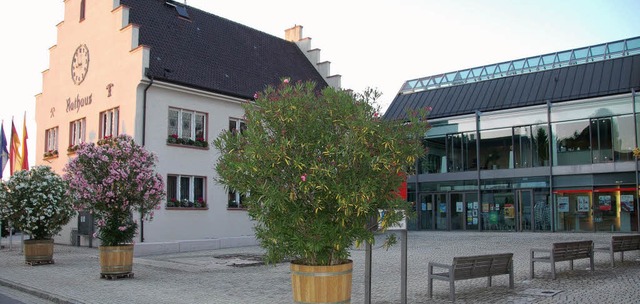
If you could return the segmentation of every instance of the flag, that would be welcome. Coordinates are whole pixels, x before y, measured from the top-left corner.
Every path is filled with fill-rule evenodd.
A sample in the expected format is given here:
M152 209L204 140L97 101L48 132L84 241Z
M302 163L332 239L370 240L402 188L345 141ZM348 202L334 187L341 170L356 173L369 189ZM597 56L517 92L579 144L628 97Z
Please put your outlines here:
M27 147L27 141L28 135L26 125L26 113L25 111L23 122L23 131L22 136L23 134L22 145L22 164L21 169L25 170L29 170L28 154Z
M16 130L13 120L12 121L12 126L10 148L9 155L10 171L10 175L13 175L15 171L22 169L22 158L20 152L20 139Z
M7 161L8 163L9 155L7 148L7 142L5 134L3 127L3 122L1 127L0 125L0 166L1 164L0 171L0 180L3 176L3 174Z

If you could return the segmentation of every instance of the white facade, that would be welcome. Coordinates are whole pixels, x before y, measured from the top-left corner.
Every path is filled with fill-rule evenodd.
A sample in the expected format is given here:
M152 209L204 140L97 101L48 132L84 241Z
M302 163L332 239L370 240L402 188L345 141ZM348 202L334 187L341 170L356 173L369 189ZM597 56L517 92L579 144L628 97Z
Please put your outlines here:
M155 212L154 221L144 223L144 243L227 238L235 239L239 237L253 240L252 223L243 209L227 209L228 194L223 186L216 183L214 167L218 152L213 147L205 148L187 147L167 144L169 108L190 110L205 114L205 138L209 143L228 127L230 118L240 118L244 115L240 105L243 100L148 79L144 73L149 64L149 48L138 44L139 27L128 22L129 9L119 5L119 1L92 1L86 7L85 18L81 20L81 0L66 0L64 20L57 25L58 33L57 44L50 48L50 69L43 71L43 91L36 96L36 165L49 165L60 174L64 174L63 167L75 153L67 153L67 148L74 143L74 137L86 142L95 143L105 132L104 123L110 120L100 113L116 113L112 128L117 126L117 132L132 135L137 143L144 143L145 147L157 155L159 160L157 170L166 181L169 174L205 177L205 200L208 208L181 208L173 210L166 209L166 201L162 202L162 208ZM78 226L75 218L55 239L57 243L71 243L71 231ZM88 63L79 64L86 54L82 54L73 62L74 54L80 46L85 46L88 51ZM81 243L86 246L88 238L84 237ZM53 156L50 150L57 150L58 154Z

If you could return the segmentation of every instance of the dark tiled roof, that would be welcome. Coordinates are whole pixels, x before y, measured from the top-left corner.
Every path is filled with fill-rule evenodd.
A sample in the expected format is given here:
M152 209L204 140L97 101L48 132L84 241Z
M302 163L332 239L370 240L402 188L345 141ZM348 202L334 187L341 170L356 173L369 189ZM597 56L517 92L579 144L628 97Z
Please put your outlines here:
M472 83L428 90L407 94L400 94L396 96L384 115L385 119L404 119L408 110L431 107L433 108L428 118L438 118L475 113L476 110L484 112L513 108L545 104L548 100L552 103L624 93L629 93L632 89L640 90L640 55L630 56L576 65Z
M326 83L296 44L201 10L186 6L190 20L179 18L176 8L166 4L164 0L121 0L121 4L130 8L130 22L140 26L140 34L139 43L150 47L150 72L155 79L241 98L252 98L255 92L261 91L269 84L277 85L282 77L290 77L292 81L307 80L315 81L319 87L326 87Z

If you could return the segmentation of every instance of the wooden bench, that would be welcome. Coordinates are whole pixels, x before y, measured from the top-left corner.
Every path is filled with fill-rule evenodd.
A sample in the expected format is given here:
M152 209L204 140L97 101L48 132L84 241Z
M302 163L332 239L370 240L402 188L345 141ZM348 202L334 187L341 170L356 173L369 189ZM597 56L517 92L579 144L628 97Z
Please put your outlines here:
M500 254L495 254L460 257L454 257L452 265L448 265L430 262L428 264L428 293L430 298L432 298L433 290L433 279L449 281L449 296L451 301L455 301L455 281L460 280L488 277L488 287L490 287L492 282L492 276L509 274L509 288L513 289L514 285L513 266L513 253L504 253ZM441 269L447 270L443 272L434 272L434 268Z
M530 254L531 254L530 263L530 278L534 278L534 262L543 262L550 263L551 267L552 279L556 279L556 273L555 262L569 261L571 270L573 270L573 261L580 259L590 259L590 268L592 272L594 269L594 249L592 240L587 241L578 241L553 243L551 249L531 249ZM535 252L543 252L548 254L542 256L535 256Z
M624 261L624 251L631 251L640 250L640 234L635 234L633 235L629 235L611 236L611 243L609 247L603 247L595 248L594 251L599 252L605 252L610 253L611 265L613 268L614 264L614 253L619 252L621 257L621 261Z

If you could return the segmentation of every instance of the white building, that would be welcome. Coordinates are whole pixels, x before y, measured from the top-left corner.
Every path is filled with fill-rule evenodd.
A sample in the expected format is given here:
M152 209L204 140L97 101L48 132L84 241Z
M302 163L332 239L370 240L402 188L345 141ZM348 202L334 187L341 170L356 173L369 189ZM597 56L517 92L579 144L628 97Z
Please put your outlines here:
M144 222L144 243L164 243L164 250L194 249L201 247L254 244L252 225L242 206L241 198L214 181L214 166L218 152L208 145L224 130L241 127L243 114L241 103L250 99L269 84L278 84L284 76L296 80L314 80L321 86L340 87L340 75L329 76L329 62L319 62L319 49L311 49L309 38L301 39L302 26L296 26L286 31L287 41L200 10L171 1L147 0L124 0L102 1L66 0L64 18L58 25L57 44L50 48L50 67L43 72L43 93L36 95L36 116L37 128L36 161L38 165L48 165L61 175L66 162L74 156L73 146L81 142L95 142L104 137L126 133L159 157L157 170L164 178L167 185L167 198L152 222ZM77 221L72 221L55 241L59 243L71 243L72 229L77 227ZM81 244L88 244L89 237L82 237ZM198 240L185 245L184 240Z

